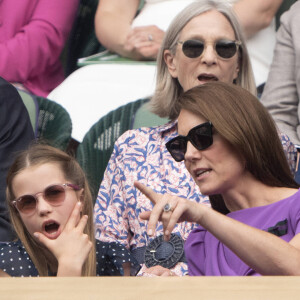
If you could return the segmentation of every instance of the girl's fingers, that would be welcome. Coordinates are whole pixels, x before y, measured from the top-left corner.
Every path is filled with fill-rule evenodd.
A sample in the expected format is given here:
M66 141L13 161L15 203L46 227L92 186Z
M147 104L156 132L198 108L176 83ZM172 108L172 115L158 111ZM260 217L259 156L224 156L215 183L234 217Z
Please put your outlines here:
M73 210L69 218L65 227L66 229L71 228L75 228L78 223L79 222L81 209L82 203L78 201L75 205Z
M88 219L88 216L86 215L84 215L80 220L77 226L77 229L81 232L83 232L85 227L86 227Z
M34 235L37 240L42 244L48 248L50 250L51 250L50 247L51 240L46 237L46 236L39 232L35 232Z

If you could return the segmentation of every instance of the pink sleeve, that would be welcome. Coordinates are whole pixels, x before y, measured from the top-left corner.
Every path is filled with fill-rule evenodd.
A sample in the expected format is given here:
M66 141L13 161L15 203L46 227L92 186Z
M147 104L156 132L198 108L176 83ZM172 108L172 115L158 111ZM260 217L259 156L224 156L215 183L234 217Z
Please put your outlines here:
M20 28L15 28L16 34L11 38L0 43L0 51L1 55L0 66L0 76L4 76L6 80L13 82L25 82L29 76L33 77L45 71L49 65L53 65L59 58L73 24L74 19L77 11L79 0L38 0L34 6L26 0L22 0L25 1L15 8L10 2L5 8L5 2L1 4L4 11L10 13L2 15L5 23L17 27L17 22L12 22L8 20L13 16L17 16L21 14L16 12L18 10L32 9L32 12L25 11L23 14L24 22L20 21ZM13 30L9 27L6 31ZM27 15L31 15L30 19ZM17 1L13 2L18 4Z

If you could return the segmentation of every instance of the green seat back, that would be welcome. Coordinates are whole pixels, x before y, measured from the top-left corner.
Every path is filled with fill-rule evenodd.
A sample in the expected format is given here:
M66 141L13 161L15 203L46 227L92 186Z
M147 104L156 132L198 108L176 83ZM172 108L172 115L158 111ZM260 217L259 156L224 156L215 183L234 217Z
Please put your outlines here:
M149 110L148 103L144 103L137 111L134 118L133 127L131 128L135 129L143 127L151 127L165 124L170 121L169 120L168 118L162 118L153 113Z
M28 112L35 136L37 135L38 116L38 112L39 110L37 101L35 96L25 91L18 89L17 89L19 93Z
M37 137L42 141L46 142L46 143L65 151L67 148L71 139L72 127L72 123L68 112L59 104L54 101L41 97L36 97L39 107L38 130Z
M86 173L91 189L94 201L96 199L100 184L102 180L105 169L112 153L113 152L114 144L118 137L127 130L132 128L133 118L138 108L148 100L146 99L141 99L122 106L117 109L112 111L95 123L86 134L82 142L78 147L76 153L76 158Z

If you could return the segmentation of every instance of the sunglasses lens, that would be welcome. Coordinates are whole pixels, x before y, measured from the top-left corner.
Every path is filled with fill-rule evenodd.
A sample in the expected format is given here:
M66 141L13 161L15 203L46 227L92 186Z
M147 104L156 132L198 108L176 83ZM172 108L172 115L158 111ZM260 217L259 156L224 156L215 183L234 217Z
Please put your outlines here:
M185 138L179 136L169 141L166 145L167 148L170 153L174 159L178 162L184 160L184 156L186 151L186 147L187 143Z
M169 141L166 145L167 149L175 160L179 162L183 160L185 156L187 149L187 144L188 140L199 150L204 150L212 145L213 141L212 132L212 123L208 122L197 126L190 130L187 136L179 136Z
M207 148L212 145L213 140L212 138L211 125L208 123L203 126L202 125L193 129L190 133L190 139L194 146L199 150L203 150Z
M26 195L17 200L16 205L18 210L23 213L25 214L30 213L35 210L36 206L36 199L32 196L30 195Z
M216 51L219 56L226 59L233 57L236 53L237 49L235 42L229 41L218 41L216 44Z
M65 190L63 187L63 186L58 185L54 185L49 187L44 191L44 196L47 201L53 205L62 203L64 201L65 197Z
M188 40L184 42L182 46L182 50L185 55L190 58L195 58L200 56L203 52L204 48L204 44L202 41L196 40Z

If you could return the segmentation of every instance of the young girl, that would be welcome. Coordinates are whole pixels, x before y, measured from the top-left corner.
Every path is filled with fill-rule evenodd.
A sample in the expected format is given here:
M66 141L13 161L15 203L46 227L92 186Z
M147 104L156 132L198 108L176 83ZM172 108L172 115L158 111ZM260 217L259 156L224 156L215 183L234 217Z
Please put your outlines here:
M117 243L107 243L95 241L92 215L93 203L85 175L81 168L74 158L55 148L45 145L35 144L18 156L8 172L7 181L7 201L13 225L19 239L16 242L0 244L0 269L12 276L82 276L109 275L129 275L136 272L139 267L137 263L131 259L128 251Z

